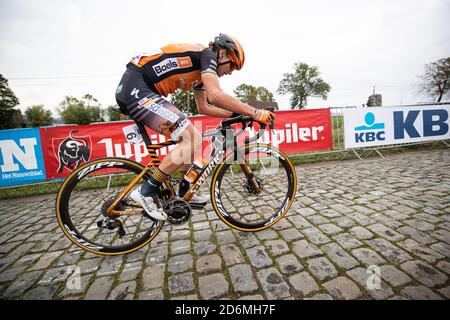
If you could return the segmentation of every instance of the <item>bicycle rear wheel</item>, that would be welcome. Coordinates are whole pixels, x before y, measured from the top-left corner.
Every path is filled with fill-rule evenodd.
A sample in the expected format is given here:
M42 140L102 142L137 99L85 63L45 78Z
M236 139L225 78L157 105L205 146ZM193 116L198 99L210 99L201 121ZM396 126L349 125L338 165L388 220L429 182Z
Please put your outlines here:
M56 213L59 225L67 237L75 244L83 249L96 254L107 255L117 255L132 252L148 244L158 233L165 222L155 220L148 216L142 208L126 196L121 202L114 208L124 214L118 215L107 214L106 210L131 181L143 171L144 167L136 162L120 158L102 158L85 164L77 168L66 178L57 195L56 202ZM133 188L134 189L147 180L148 176L144 175Z
M233 155L229 155L217 168L213 176L211 186L211 197L214 210L223 221L232 228L242 231L260 231L268 228L277 222L286 214L295 198L297 186L296 170L286 155L273 146L264 144L253 144L241 147L239 152L244 158L240 160L232 159Z

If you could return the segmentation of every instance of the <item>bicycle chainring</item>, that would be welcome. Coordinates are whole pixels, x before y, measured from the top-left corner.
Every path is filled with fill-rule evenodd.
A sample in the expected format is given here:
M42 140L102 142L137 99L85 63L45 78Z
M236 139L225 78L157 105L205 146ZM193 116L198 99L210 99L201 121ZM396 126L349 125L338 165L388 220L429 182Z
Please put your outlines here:
M166 212L168 216L167 221L174 225L180 225L186 223L189 219L192 213L192 209L188 202L180 198L173 198L166 202L163 207L164 211Z

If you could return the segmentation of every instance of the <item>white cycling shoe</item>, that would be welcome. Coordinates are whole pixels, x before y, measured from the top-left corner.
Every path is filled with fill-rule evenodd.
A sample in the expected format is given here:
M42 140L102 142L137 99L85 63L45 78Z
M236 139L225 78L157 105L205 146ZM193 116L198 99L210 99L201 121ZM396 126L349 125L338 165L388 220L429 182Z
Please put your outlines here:
M153 218L157 220L165 220L167 219L167 215L163 210L162 208L158 208L153 199L151 196L147 197L144 197L141 193L141 188L139 187L131 192L130 194L130 198L134 201L141 205L147 213L149 215Z
M194 194L192 198L189 200L189 204L194 205L199 205L204 206L210 200L208 196L203 196L195 194Z

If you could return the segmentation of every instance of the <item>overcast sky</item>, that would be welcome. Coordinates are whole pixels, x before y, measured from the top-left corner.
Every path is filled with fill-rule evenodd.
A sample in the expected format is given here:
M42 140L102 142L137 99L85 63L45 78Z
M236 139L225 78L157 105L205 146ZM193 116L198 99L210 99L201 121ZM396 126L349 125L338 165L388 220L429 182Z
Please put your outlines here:
M332 88L327 101L310 98L309 107L361 106L372 92L373 86L383 95L383 105L409 104L428 100L417 95L415 86L425 64L450 55L450 0L298 0L246 1L242 0L214 1L142 1L130 0L126 1L0 0L0 71L9 81L10 86L20 101L21 111L30 105L43 104L53 112L66 94L80 97L85 93L92 93L104 107L115 103L114 94L126 64L132 56L171 43L201 43L206 45L220 32L227 33L239 39L246 51L246 62L243 70L221 78L221 88L230 93L241 83L263 86L272 91L281 109L289 109L289 96L281 96L275 93L284 72L292 72L294 63L302 62L319 67L322 77Z

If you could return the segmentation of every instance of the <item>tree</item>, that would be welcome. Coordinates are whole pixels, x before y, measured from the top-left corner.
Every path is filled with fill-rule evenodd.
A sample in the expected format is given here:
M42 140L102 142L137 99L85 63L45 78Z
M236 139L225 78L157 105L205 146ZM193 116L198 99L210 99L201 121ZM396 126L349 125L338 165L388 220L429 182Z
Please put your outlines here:
M17 126L17 119L18 111L21 115L20 110L13 109L20 103L18 99L8 85L8 79L4 78L2 74L0 74L0 129L6 129L15 128L15 123ZM14 116L16 121L12 121Z
M308 97L320 97L325 100L327 99L327 94L331 89L330 85L320 78L320 74L316 65L311 67L307 64L303 63L296 63L294 66L294 73L284 73L284 77L281 81L277 92L281 94L285 94L289 93L293 95L290 99L291 103L291 109L301 109L306 106Z
M118 121L122 120L121 117L122 116L123 116L121 112L115 111L120 108L116 105L109 105L104 112L105 116L104 117L110 121Z
M21 128L26 126L26 125L23 120L22 113L19 109L13 109L12 111L10 128Z
M46 126L51 124L52 122L52 114L50 110L45 110L43 105L36 105L28 108L25 112L27 119L27 126L29 127L33 127Z
M449 94L450 90L450 56L431 63L425 65L425 71L424 75L418 77L423 81L419 88L419 92L430 97L435 98L437 102L441 102L441 99L445 96Z
M102 113L101 105L98 102L93 96L89 94L85 94L81 99L71 96L66 96L63 101L59 105L58 112L62 119L65 124L77 124L81 125L88 124L95 122L103 122L104 120Z
M264 87L260 86L261 87L257 87L250 85L244 84L240 84L234 91L234 93L238 100L245 102L247 102L253 98L254 99L265 102L270 103L274 103L275 101L273 95L269 90Z
M198 114L198 112L195 101L193 93L193 90L186 91L182 90L178 90L171 96L170 101L171 103L178 107L179 110L183 112L190 114L188 115L193 115Z

